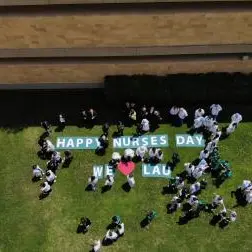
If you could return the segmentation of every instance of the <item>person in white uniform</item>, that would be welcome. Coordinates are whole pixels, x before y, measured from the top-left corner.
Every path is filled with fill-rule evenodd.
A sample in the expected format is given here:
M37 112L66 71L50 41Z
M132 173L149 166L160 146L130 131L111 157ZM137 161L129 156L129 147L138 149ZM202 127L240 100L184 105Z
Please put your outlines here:
M114 167L115 166L120 162L121 158L121 157L120 153L116 152L113 152L112 154L112 158L111 163Z
M249 180L243 180L243 182L241 186L240 187L242 191L248 190L249 188L249 190L252 189L252 182Z
M230 123L228 127L226 129L226 135L228 136L232 133L234 132L237 127L237 124L235 123Z
M220 195L214 194L215 195L212 201L212 206L214 209L221 205L225 206L224 205L224 202L222 197Z
M199 107L196 111L195 109L195 113L194 117L195 119L200 117L204 117L203 116L205 113L204 109L200 108Z
M237 113L233 114L231 117L231 121L232 123L236 123L238 125L242 120L243 119L241 114Z
M101 241L100 240L96 240L95 242L94 240L93 248L92 252L100 252L101 246Z
M209 133L210 131L213 137L217 132L218 130L218 123L217 122L213 122L212 126L209 128Z
M107 241L108 240L112 242L116 241L118 237L118 235L115 231L111 230L108 230L105 236L104 240Z
M192 173L192 177L196 179L199 179L203 174L203 169L200 167L196 167Z
M200 153L199 158L200 160L205 159L205 160L209 157L209 153L208 150L204 149L206 150L202 150Z
M210 153L212 153L215 147L216 148L217 147L215 142L213 141L209 141L211 142L208 142L205 148L205 150L206 150Z
M124 223L120 223L117 227L117 233L119 237L123 236L125 232L125 227Z
M46 173L46 178L47 182L51 185L56 182L56 180L57 176L50 170L49 169Z
M44 171L37 165L33 165L33 176L32 180L36 181L37 180L42 180L44 173Z
M191 207L192 206L198 205L199 201L197 197L198 196L192 195L191 195L188 201L188 203Z
M145 146L139 146L136 150L136 156L139 160L144 161L145 158L147 153L148 153L148 148Z
M231 222L235 222L237 218L237 214L236 211L231 211L230 214L230 220Z
M47 139L46 142L46 151L49 152L53 152L55 149L55 147L50 140Z
M42 183L41 188L41 192L43 196L44 194L44 196L49 194L51 191L51 187L48 182L43 182L45 183Z
M222 108L220 104L212 104L210 107L211 114L214 120L216 120L217 117L222 110Z
M193 184L190 186L190 194L192 195L197 193L201 190L201 186L200 182L197 182Z
M191 177L193 172L195 168L195 166L190 163L185 163L184 166L184 168L188 175L189 176Z
M210 116L205 116L204 119L203 124L205 128L205 130L209 131L209 130L212 126L214 122L214 119L209 117Z
M135 180L132 172L131 174L127 175L127 181L130 187L131 188L135 187Z
M178 116L178 120L179 118L178 123L177 127L178 126L182 126L184 121L188 116L188 114L186 110L182 107L179 109Z
M204 125L204 117L200 116L202 117L198 117L194 119L194 122L193 129L197 131L198 130Z
M134 150L130 149L125 149L124 154L124 159L128 161L130 161L134 158L135 154Z
M141 122L141 129L144 133L149 131L150 129L149 119L148 121L145 117Z
M205 159L202 159L199 163L196 168L201 168L203 172L207 169L209 168L209 166Z

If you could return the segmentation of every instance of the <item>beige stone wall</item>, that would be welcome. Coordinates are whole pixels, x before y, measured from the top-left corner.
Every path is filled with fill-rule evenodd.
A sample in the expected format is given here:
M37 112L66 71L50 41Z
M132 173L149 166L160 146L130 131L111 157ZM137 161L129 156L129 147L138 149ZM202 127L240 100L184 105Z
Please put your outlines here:
M46 15L40 14L27 16L23 15L0 16L0 48L51 48L94 47L104 47L119 46L123 47L138 46L143 46L184 45L227 44L252 43L252 10L244 11L226 11L176 12L152 12L142 13L132 12L100 14L81 13L77 14L71 13Z
M22 64L12 65L10 64L0 65L0 84L13 84L36 83L38 84L43 83L98 83L103 82L104 75L129 74L160 74L160 75L172 73L178 73L182 72L186 73L211 72L215 71L220 72L220 71L235 72L246 72L244 73L252 72L252 60L245 61L231 60L211 60L203 61L205 60L187 61L167 61L169 60L157 61L134 62L116 63L77 63L59 64L55 63L45 64Z

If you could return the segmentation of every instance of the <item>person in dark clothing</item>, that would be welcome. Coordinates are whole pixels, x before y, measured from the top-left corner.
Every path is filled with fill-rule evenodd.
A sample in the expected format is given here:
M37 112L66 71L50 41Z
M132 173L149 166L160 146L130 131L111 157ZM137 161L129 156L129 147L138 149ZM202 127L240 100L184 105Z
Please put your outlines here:
M143 119L148 117L148 113L147 108L144 104L140 111L139 119L141 119L139 120L141 123L142 118Z
M66 150L64 153L65 157L63 159L63 167L65 168L69 167L69 166L73 159L73 156L70 150Z
M96 118L97 116L97 115L96 111L92 108L91 108L87 111L84 110L80 113L82 113L82 116L85 124L87 124L89 126L93 126Z
M82 217L80 220L80 222L77 229L77 233L86 233L90 227L91 226L91 222L89 218L85 217Z
M58 129L58 131L63 131L66 125L66 121L65 117L61 114L59 114Z
M51 126L48 121L44 120L46 121L42 121L41 123L41 127L45 129L44 130L46 131L47 136L49 136L51 132L50 127L51 129Z
M102 127L102 129L103 133L108 135L109 131L109 127L110 127L108 122L106 122Z
M108 138L108 134L103 133L99 138L99 140L98 138L100 144L97 148L95 152L97 153L95 154L101 155L105 154L105 151L109 144Z
M122 121L119 121L117 124L117 136L123 136L124 132L124 123L123 125Z

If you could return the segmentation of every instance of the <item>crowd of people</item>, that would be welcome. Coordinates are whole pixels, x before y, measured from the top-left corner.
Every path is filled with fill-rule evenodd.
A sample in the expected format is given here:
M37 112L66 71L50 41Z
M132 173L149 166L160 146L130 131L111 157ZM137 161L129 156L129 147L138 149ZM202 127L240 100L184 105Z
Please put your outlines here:
M235 131L242 119L242 115L238 113L232 114L229 125L222 129L218 123L218 117L222 110L221 104L211 104L208 114L203 108L197 108L194 113L193 124L188 133L202 133L206 141L205 147L200 151L199 155L195 160L185 163L183 172L173 177L169 177L169 184L163 188L174 195L167 207L168 213L172 213L181 208L183 203L182 215L177 223L186 223L191 219L199 216L202 211L212 213L213 217L210 223L216 225L218 222L220 227L225 227L231 222L236 221L237 215L235 211L227 209L224 203L224 198L220 195L215 194L211 202L200 199L199 195L202 190L207 189L206 175L210 173L215 179L216 185L219 185L232 176L231 164L226 160L222 159L218 148L219 142L227 137ZM48 159L46 173L37 165L33 165L33 181L42 180L45 175L45 180L41 186L41 192L42 198L49 195L52 190L52 186L56 181L56 172L60 166L68 167L74 157L70 151L65 151L65 157L61 159L61 154L55 150L54 146L49 139L51 132L49 123L45 121L41 125L46 131L39 140L40 150L40 156L45 159ZM154 106L148 107L145 105L137 108L136 104L127 102L123 110L123 117L117 122L117 132L113 135L116 137L123 136L125 126L136 126L136 137L156 130L163 119L160 113ZM142 162L154 164L160 163L164 158L164 152L159 148L144 146L140 146L136 150L130 149L125 149L123 153L113 152L111 159L109 163L116 171L119 162ZM119 216L113 216L112 221L113 227L108 230L102 242L98 240L94 242L93 251L99 251L103 243L107 242L111 244L124 234L124 225ZM168 113L171 119L172 125L181 127L188 117L188 113L184 107L173 106ZM110 127L109 123L105 123L102 127L102 133L99 139L99 146L95 152L103 155L109 145L109 131ZM252 183L248 180L244 180L242 184L237 190L232 193L236 194L239 190L239 194L246 203L252 203ZM86 111L82 111L83 122L87 125L94 125L97 115L96 111L92 108ZM82 217L78 228L84 233L88 231L91 225L91 221L86 217ZM88 178L88 187L93 191L97 191L99 178L93 175ZM110 190L115 182L115 175L107 175L103 188ZM172 155L172 162L169 162L169 166L173 170L181 160L177 152ZM127 175L127 182L130 188L136 187L136 183L133 172ZM147 224L149 224L157 215L155 211L150 211L146 216ZM64 130L66 123L66 119L61 113L59 116L59 127Z

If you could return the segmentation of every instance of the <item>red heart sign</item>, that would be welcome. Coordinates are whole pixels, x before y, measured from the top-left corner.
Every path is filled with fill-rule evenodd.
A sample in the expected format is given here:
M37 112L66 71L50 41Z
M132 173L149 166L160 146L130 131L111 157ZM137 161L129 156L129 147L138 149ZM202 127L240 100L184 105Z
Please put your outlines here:
M123 162L121 161L118 165L118 170L120 170L120 172L126 176L127 175L128 175L134 171L135 167L135 163L131 161L129 162Z

